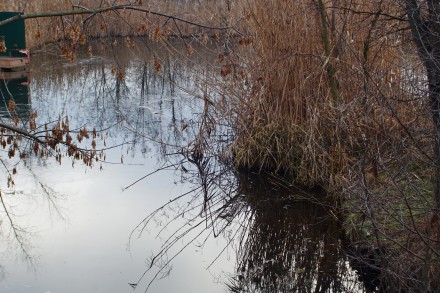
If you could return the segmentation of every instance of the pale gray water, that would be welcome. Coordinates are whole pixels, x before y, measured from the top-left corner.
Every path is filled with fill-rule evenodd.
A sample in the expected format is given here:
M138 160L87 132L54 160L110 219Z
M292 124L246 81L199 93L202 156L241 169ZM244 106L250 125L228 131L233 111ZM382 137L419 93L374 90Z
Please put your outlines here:
M314 288L319 292L343 292L341 287L356 293L365 291L345 256L345 245L340 238L340 227L333 217L321 207L297 199L292 191L279 191L247 178L237 178L232 173L210 180L213 196L208 205L212 217L202 218L203 195L192 192L158 213L140 234L136 227L152 212L175 197L201 186L197 173L183 172L178 162L182 157L168 155L176 152L194 138L197 128L192 127L204 105L197 97L202 92L198 87L207 73L205 61L217 55L207 49L188 57L185 50L168 51L162 47L140 47L130 50L123 47L92 57L79 57L73 64L59 57L57 51L36 52L28 78L21 76L9 85L17 97L29 91L30 101L16 100L24 123L29 109L38 113L38 124L56 120L60 114L69 117L70 129L81 127L104 129L105 145L103 139L97 139L98 147L119 146L106 151L106 163L97 163L91 168L63 157L61 165L52 158L43 159L32 156L22 161L6 159L6 153L2 152L1 157L11 170L13 164L17 164L18 174L14 176L16 188L7 188L5 172L0 176L2 194L14 226L10 222L4 210L0 210L1 224L0 264L2 269L0 292L133 292L132 284L138 283L135 292L143 292L158 271L157 280L151 283L150 292L228 292L228 283L240 288L244 292L281 292L285 289L307 292ZM151 257L159 253L167 238L180 237L147 273L142 276L149 267ZM112 73L112 67L121 67L125 78L120 82ZM164 166L170 166L127 188L138 179ZM160 76L154 72L154 55L162 65ZM3 121L8 121L8 113L4 103L0 108ZM206 169L221 170L212 160L207 162ZM172 260L164 270L159 270L167 260ZM86 141L83 146L91 149L91 141ZM22 83L30 80L30 87ZM211 237L221 231L219 237ZM232 241L228 247L226 238ZM230 281L234 275L237 282Z
M130 233L145 216L170 199L188 190L192 186L180 182L180 172L171 168L148 177L125 191L121 189L166 163L160 153L160 146L148 139L178 143L186 140L190 134L180 130L181 122L191 119L192 115L200 111L197 100L178 90L172 91L168 81L163 83L160 76L155 75L150 62L145 73L142 63L151 61L149 57L129 59L124 53L119 52L118 60L125 69L125 79L118 85L111 71L113 60L111 54L91 58L81 57L74 63L70 63L54 55L57 51L51 53L35 53L30 73L30 85L29 89L31 108L38 113L38 119L40 123L56 119L60 113L68 115L72 129L76 126L104 129L124 119L124 122L108 130L106 141L107 146L136 140L136 144L130 144L106 151L106 160L117 164L96 163L94 168L89 168L76 161L73 168L70 158L64 158L61 166L53 159L29 158L18 164L18 173L15 177L16 195L7 195L3 180L3 195L29 258L24 253L12 232L10 224L5 218L5 212L1 211L2 223L0 262L3 272L0 283L0 292L129 292L133 290L128 283L136 283L148 266L148 258L159 249L161 239L154 239L161 223L150 225L149 230L131 241L130 251L128 245ZM205 270L209 263L216 258L225 242L219 238L207 244L203 249L192 245L171 263L173 268L168 277L153 283L150 292L224 292L224 287L218 277L226 272L232 272L234 255L232 251L223 254L210 269ZM140 282L136 291L142 293L152 276L147 274ZM176 63L175 74L191 74L190 69ZM191 80L177 77L180 83L191 88ZM143 91L141 86L143 73L147 78ZM171 231L180 223L177 221L167 229ZM49 195L44 193L41 184L49 191ZM135 136L135 131L146 136ZM98 140L98 145L103 146L103 142ZM124 164L119 164L122 156Z

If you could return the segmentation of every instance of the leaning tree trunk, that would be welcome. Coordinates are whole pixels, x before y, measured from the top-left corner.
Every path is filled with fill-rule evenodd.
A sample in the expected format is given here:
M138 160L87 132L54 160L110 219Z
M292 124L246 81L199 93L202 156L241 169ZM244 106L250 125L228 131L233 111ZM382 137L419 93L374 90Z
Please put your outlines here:
M434 149L434 155L435 177L436 175L435 184L435 200L437 212L440 207L440 72L439 63L435 61L435 64L429 64L429 68L427 68L428 75L429 91L430 107L431 105L433 123L435 136Z
M413 40L417 46L418 52L424 63L427 74L429 95L429 100L432 113L433 125L435 137L434 142L434 153L435 179L435 191L434 198L437 215L440 207L440 41L440 0L404 0L406 12L412 31Z

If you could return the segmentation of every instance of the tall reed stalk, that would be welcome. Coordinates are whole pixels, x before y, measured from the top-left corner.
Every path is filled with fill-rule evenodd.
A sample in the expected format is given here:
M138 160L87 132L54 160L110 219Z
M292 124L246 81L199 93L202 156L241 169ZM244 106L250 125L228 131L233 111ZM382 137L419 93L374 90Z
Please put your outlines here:
M384 35L391 27L398 28L398 24L377 16L379 12L387 9L390 14L399 8L385 1L328 1L316 0L294 1L255 0L251 2L241 1L241 9L244 13L246 33L253 41L242 42L235 52L245 64L240 67L246 74L240 75L250 87L245 92L230 98L230 103L236 110L234 117L238 134L233 147L236 166L240 168L280 172L292 175L296 183L308 185L321 185L327 188L337 188L352 175L352 166L359 163L359 158L364 157L362 170L366 172L375 167L377 145L383 155L386 151L386 144L402 134L402 124L418 122L415 107L419 109L424 106L400 102L387 98L408 95L402 88L404 78L402 51L403 34ZM224 79L236 82L237 78L232 73Z

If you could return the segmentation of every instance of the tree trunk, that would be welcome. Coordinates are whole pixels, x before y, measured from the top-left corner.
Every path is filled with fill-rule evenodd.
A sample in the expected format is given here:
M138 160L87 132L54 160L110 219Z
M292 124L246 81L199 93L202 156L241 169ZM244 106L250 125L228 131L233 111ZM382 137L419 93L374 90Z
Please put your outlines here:
M435 176L435 200L437 212L440 207L440 71L439 64L429 64L430 68L427 68L428 75L429 89L429 96L432 113L433 124L435 137L434 146L434 154Z
M407 16L411 27L413 39L416 45L420 56L424 63L427 74L429 95L429 100L432 113L433 125L434 133L435 137L433 146L434 150L435 182L435 189L434 193L435 207L438 214L440 206L440 43L438 42L440 35L440 24L438 20L440 15L440 0L426 0L422 1L416 0L405 0L405 7ZM426 10L423 14L422 15L422 9Z

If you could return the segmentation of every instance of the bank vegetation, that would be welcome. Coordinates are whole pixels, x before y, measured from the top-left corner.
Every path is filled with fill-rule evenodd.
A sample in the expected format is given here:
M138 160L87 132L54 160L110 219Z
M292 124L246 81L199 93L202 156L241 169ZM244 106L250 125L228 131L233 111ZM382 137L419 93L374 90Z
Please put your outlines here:
M381 290L393 292L404 291L435 291L440 288L436 276L440 274L439 191L439 131L438 68L440 57L435 39L439 31L435 22L440 11L429 1L256 1L238 1L232 10L244 12L241 28L243 35L232 52L222 54L220 60L223 83L219 83L221 113L227 113L236 137L228 147L236 169L264 173L278 173L292 184L310 188L321 187L333 198L352 244L375 261L369 265L380 270Z

